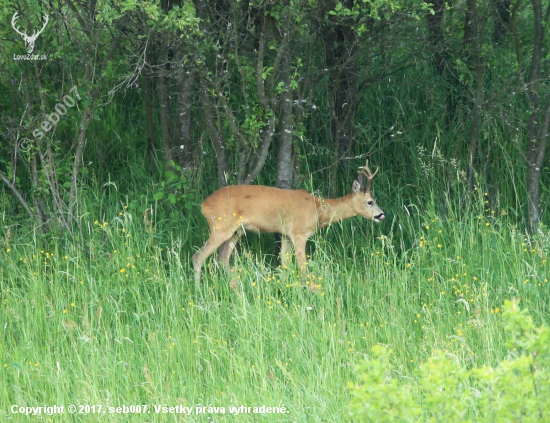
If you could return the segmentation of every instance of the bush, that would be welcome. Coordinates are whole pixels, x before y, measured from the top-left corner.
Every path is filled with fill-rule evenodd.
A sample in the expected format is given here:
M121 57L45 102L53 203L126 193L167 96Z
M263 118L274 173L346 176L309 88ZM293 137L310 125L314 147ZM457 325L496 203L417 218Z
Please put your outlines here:
M391 364L391 349L375 345L372 350L372 357L359 367L358 383L350 385L351 394L350 413L352 421L365 422L537 422L550 421L550 329L546 326L536 327L526 310L521 310L517 301L505 301L502 317L505 329L509 335L507 343L509 355L495 367L487 366L469 369L450 355L440 351L434 351L429 359L418 367L412 378L403 378Z

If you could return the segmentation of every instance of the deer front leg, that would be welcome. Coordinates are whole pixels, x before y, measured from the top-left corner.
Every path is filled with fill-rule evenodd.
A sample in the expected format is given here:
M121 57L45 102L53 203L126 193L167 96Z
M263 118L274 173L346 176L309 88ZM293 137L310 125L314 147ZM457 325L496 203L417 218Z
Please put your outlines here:
M306 272L306 263L307 265L306 256L306 244L308 237L304 236L295 236L293 239L294 246L296 258L302 272Z
M289 257L289 253L290 241L289 237L283 234L281 234L281 241L280 258L281 264L282 266L287 265Z

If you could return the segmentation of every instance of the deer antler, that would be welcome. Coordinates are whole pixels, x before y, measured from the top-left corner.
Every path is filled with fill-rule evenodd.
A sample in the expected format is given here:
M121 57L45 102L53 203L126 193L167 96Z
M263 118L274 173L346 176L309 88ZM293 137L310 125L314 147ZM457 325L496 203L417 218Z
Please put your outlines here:
M365 166L359 167L360 171L358 173L363 176L366 177L366 185L364 189L365 192L370 192L371 190L371 186L372 180L377 173L379 169L378 167L374 173L373 174L368 166L368 159Z
M40 33L44 30L49 21L49 16L44 12L43 11L43 16L44 22L43 26L39 31L35 31L33 34L33 38L35 38L36 39Z
M27 37L27 34L20 31L19 30L16 25L16 22L19 17L18 11L16 11L13 16L12 19L11 23L13 28L17 33L23 37Z
M43 26L40 30L35 30L30 37L26 32L21 32L16 25L16 22L19 17L18 11L16 11L13 16L11 22L12 26L17 33L22 37L25 43L28 53L32 53L34 48L35 42L38 37L45 28L49 20L48 16L44 11L43 16L44 23Z

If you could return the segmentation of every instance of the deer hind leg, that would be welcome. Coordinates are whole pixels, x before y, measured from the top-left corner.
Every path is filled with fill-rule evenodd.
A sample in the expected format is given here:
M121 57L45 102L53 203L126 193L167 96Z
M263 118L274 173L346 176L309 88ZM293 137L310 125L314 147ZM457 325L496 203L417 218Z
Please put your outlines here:
M231 239L233 232L223 231L225 232L211 232L209 239L205 243L201 249L193 256L193 263L194 269L196 273L195 280L200 281L201 268L205 260L213 253L224 243Z
M227 271L229 270L229 260L236 246L239 239L242 234L242 229L238 229L233 235L230 239L226 241L222 244L218 253L218 257L217 261L223 264Z

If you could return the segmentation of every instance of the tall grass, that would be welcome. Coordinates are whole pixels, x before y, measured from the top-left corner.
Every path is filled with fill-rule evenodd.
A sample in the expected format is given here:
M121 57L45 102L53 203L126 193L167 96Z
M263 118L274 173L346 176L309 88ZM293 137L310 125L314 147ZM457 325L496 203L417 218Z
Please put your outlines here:
M98 198L81 220L82 234L79 243L53 238L46 243L32 236L5 238L0 255L0 414L10 422L29 421L32 417L11 413L11 406L76 405L128 406L142 404L151 406L146 414L107 414L105 421L179 421L182 415L155 413L153 405L226 407L225 412L188 415L187 421L255 421L338 422L347 420L349 396L346 383L354 381L356 365L379 343L395 350L392 360L403 378L408 376L436 349L447 352L464 365L494 364L506 357L500 314L504 299L521 298L522 307L528 308L537 323L548 322L550 236L545 232L529 237L515 227L507 214L493 211L481 189L466 215L451 205L444 212L429 196L399 195L408 189L399 183L385 192L384 176L377 186L378 200L388 214L388 220L379 226L357 218L333 226L310 240L309 275L301 278L295 267L281 268L262 255L274 251L261 238L251 237L235 260L232 274L226 274L209 260L201 286L194 283L189 258L206 237L206 224L191 213L177 221L163 218L155 207L141 210ZM229 414L229 405L286 407L286 414ZM75 421L67 412L45 418L53 422ZM77 421L98 421L97 414L80 414Z

